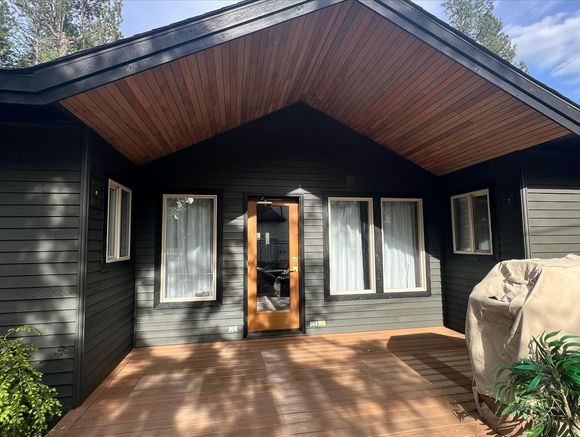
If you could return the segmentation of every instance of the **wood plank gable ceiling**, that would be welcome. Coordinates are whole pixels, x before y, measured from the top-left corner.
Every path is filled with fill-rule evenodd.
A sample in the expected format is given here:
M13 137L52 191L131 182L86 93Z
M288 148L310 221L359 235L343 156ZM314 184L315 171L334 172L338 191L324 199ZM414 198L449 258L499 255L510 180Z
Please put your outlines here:
M62 100L61 104L101 135L135 163L143 164L194 144L301 100L435 174L444 174L499 156L568 135L569 131L358 2L350 0L285 22Z

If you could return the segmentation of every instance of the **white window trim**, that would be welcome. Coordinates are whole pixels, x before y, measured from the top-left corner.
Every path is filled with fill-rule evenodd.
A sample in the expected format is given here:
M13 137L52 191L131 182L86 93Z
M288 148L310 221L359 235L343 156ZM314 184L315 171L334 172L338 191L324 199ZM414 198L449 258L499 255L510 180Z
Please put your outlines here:
M417 211L418 215L417 219L418 223L419 250L420 256L419 260L421 269L420 276L422 287L406 288L384 288L383 293L408 292L420 292L427 291L426 253L425 248L424 217L423 219L423 200L420 198L380 198L381 206L381 224L382 248L384 248L385 241L384 238L384 228L383 230L384 217L383 202L412 202L417 203ZM386 258L384 253L382 254L383 270L383 284L386 284L386 278L388 274L385 267L385 262Z
M328 241L329 249L328 254L329 284L329 294L332 296L349 295L372 294L376 293L375 268L375 249L374 234L373 211L373 197L348 197L334 196L332 197L328 197ZM371 288L365 290L339 291L333 290L330 258L332 251L332 244L331 231L332 227L331 204L334 201L366 201L368 205L369 229L369 271Z
M111 179L108 180L107 201L107 221L105 263L111 263L125 261L130 259L131 249L131 237L132 203L132 190L122 185ZM128 218L129 228L127 237L128 239L128 255L123 257L120 256L121 244L121 221L122 191L129 193L129 203ZM117 190L116 203L116 211L114 235L114 255L109 257L109 233L111 232L109 220L110 194L111 189Z
M493 255L493 242L491 218L490 207L490 200L489 189L485 189L452 196L450 197L451 208L452 228L453 250L454 254L469 255L482 255L489 256ZM475 234L473 212L473 197L477 197L485 195L487 199L487 208L490 245L489 251L476 250ZM469 251L457 249L456 227L455 216L455 203L453 201L460 198L468 198L468 211L469 231L472 250Z
M161 241L162 246L161 251L161 263L160 300L161 303L189 302L208 301L215 301L217 298L217 195L181 194L163 194L162 230ZM212 243L213 259L212 295L208 296L196 297L168 298L164 295L166 291L165 286L166 255L167 249L166 245L167 207L167 200L174 198L183 198L188 197L195 199L213 199L213 239Z

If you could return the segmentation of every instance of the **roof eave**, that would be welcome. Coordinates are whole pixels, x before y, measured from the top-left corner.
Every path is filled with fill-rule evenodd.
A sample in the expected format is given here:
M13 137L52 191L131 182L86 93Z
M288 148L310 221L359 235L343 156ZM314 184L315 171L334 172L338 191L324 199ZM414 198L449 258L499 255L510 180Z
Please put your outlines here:
M0 103L47 104L140 72L282 22L325 8L345 0L256 0L239 4L193 19L188 20L56 61L30 69L0 71ZM580 136L580 107L544 85L532 79L487 50L455 31L449 26L419 7L400 0L356 0L415 36L574 133Z
M580 107L559 95L548 87L527 77L518 69L466 37L461 35L448 25L422 9L414 5L410 5L407 0L357 0L376 12L453 59L462 65L561 125L580 136Z
M29 68L0 70L0 103L33 104L49 104L88 90L226 42L239 37L344 1L340 0L255 0L236 4L202 16L180 22L133 37L75 54L44 64Z

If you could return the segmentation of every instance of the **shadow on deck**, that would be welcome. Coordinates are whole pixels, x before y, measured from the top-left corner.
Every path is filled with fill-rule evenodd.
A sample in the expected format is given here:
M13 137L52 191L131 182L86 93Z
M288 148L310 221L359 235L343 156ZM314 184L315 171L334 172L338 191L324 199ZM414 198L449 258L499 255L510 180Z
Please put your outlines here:
M463 336L444 328L404 330L167 346L134 349L83 405L67 414L50 434L56 436L200 436L226 436L321 435L344 436L380 435L413 436L479 436L494 435L477 417L471 391L471 371Z

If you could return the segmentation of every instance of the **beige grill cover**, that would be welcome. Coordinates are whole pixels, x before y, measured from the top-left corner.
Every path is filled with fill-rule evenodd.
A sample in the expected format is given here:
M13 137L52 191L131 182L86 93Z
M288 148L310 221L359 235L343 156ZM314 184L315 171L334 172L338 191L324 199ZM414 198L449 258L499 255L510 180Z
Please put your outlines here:
M580 256L569 255L564 258L550 259L513 260L498 263L490 272L473 290L469 298L466 323L466 339L470 355L474 378L474 393L491 396L489 388L494 381L494 373L498 366L511 364L519 358L529 357L529 343L532 336L537 336L543 332L560 331L564 334L580 334Z

